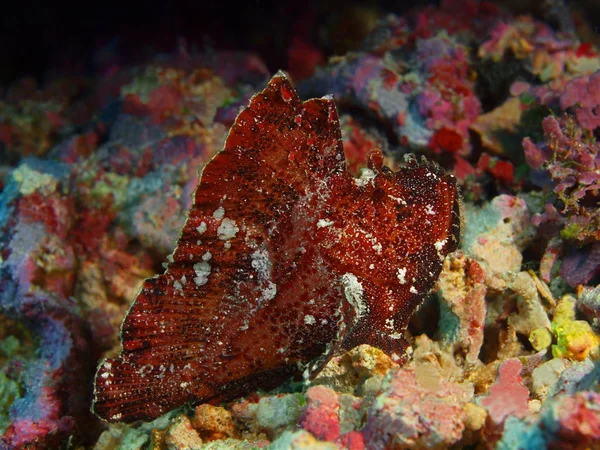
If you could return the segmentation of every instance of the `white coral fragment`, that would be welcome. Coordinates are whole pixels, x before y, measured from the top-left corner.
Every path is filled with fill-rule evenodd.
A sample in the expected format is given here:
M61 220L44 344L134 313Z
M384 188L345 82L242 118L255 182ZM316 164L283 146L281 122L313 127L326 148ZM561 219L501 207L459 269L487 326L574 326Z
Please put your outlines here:
M221 240L227 241L231 239L236 236L236 235L239 230L239 228L234 220L228 218L224 218L221 223L217 231L218 238Z

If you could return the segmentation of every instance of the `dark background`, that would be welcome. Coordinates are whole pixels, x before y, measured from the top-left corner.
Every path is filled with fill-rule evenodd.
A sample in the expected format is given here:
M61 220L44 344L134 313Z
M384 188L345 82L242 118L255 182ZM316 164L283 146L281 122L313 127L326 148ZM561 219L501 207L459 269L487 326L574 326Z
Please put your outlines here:
M348 48L334 48L332 43L337 36L331 36L331 32L344 33L343 27L353 23L350 14L394 12L401 15L414 6L438 2L401 1L325 1L309 0L293 1L251 0L246 2L189 0L175 2L163 1L114 1L45 2L11 0L4 3L0 10L0 85L5 86L24 76L32 76L41 82L49 72L93 73L110 59L127 64L142 61L156 52L173 52L177 47L179 39L184 38L188 45L194 44L199 48L251 50L259 54L272 72L287 65L286 52L293 35L300 35L328 55L343 52ZM556 0L509 0L494 2L516 13L528 12L539 18L552 21L547 14L548 4L561 3ZM587 20L597 20L591 26L597 33L600 14L600 0L583 0L576 2L565 2L570 8L579 10Z

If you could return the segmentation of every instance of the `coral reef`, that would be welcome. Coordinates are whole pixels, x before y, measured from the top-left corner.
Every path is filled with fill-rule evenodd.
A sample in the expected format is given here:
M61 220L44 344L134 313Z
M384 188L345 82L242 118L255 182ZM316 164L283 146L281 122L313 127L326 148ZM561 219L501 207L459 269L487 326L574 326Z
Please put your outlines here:
M309 13L299 18L280 52L302 99L334 95L302 104L282 74L258 97L277 67L251 54L207 47L200 52L182 40L176 53L140 57L132 67L111 53L105 65L80 75L51 72L35 81L30 76L0 88L0 449L89 448L98 449L435 449L450 448L545 449L596 449L600 440L600 57L598 32L571 2L545 1L530 15L514 15L501 4L469 0L445 0L401 12L349 4L337 15L321 22ZM460 245L441 243L459 227L438 227L449 215L448 204L462 217ZM252 158L240 152L245 136L273 132L256 153ZM183 299L199 285L219 293L196 309ZM273 314L245 325L244 307L266 304ZM98 378L107 390L99 393L95 410L114 424L92 415L94 372L102 360ZM175 378L176 367L205 365L186 380ZM426 253L418 251L433 229L445 229ZM134 385L124 383L118 368L140 377ZM266 242L289 242L265 255ZM389 179L404 179L400 196ZM446 201L431 199L448 186ZM194 194L202 169L206 185ZM120 346L119 329L129 310L123 330L124 348ZM247 245L246 260L233 260ZM175 315L185 330L170 327ZM291 232L311 222L305 234ZM123 424L137 417L154 421ZM292 283L298 273L304 273L303 283ZM234 215L236 201L246 209Z
M447 152L465 155L471 150L467 131L480 112L480 104L474 93L474 83L468 77L469 64L468 50L453 37L443 33L426 39L419 40L412 54L389 52L389 58L383 58L373 52L352 54L326 67L317 70L314 76L302 83L299 88L302 95L332 93L342 105L347 104L363 109L381 120L393 129L398 140L404 145L414 148L428 146L435 152ZM402 73L404 67L411 68L412 72ZM398 24L388 24L392 28ZM405 54L410 58L402 59Z
M149 95L165 85L186 99L187 105L170 105L177 121L169 120L163 103L162 115L153 115L139 109L132 113L126 112L128 100L135 99L128 84L122 84L123 103L117 111L111 104L106 107L106 116L85 133L66 140L48 151L49 159L24 158L5 178L0 200L0 238L2 253L0 272L0 312L4 318L18 322L34 339L37 350L26 358L8 358L4 365L8 379L5 395L13 401L4 404L1 415L7 419L1 443L12 448L56 446L70 436L92 436L98 424L89 411L91 396L88 383L98 357L117 343L116 336L121 319L144 277L150 276L169 250L183 223L185 210L189 205L189 193L197 181L196 167L211 157L224 139L226 125L215 121L218 106L224 106L239 88L219 82L213 86L219 75L208 68L194 69L187 78L184 71L174 68L162 80L163 68L148 66L140 76L145 79L150 72L158 74L154 84L144 92ZM182 116L180 108L192 108L204 112L204 123L197 122L196 115ZM211 96L206 96L204 83L210 83ZM133 75L131 83L135 85L140 80Z

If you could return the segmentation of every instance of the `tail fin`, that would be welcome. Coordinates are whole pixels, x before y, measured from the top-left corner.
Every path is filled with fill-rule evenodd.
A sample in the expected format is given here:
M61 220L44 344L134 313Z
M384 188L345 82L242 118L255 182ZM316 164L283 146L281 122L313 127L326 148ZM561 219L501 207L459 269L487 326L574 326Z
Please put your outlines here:
M128 364L119 358L104 361L100 364L96 374L93 406L92 411L99 417L109 422L130 422L153 419L176 407L191 401L193 397L187 388L188 384L184 381L186 368L177 368L172 364L168 367L163 365L155 366L148 364L139 368L132 364Z

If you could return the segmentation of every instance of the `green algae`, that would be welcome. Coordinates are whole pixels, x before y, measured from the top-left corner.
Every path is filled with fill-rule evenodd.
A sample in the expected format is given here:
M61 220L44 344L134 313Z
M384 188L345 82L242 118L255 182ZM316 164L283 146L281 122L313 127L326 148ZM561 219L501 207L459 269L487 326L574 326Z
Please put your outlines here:
M283 430L284 428L297 423L300 416L306 403L305 397L301 394L288 394L290 395L265 397L261 398L256 407L256 417L257 421L261 427L276 430Z
M147 103L150 99L150 94L159 87L161 84L155 69L156 68L150 67L133 79L129 84L125 85L121 88L121 96L134 95L138 96L143 103Z
M3 370L0 374L0 435L3 434L11 423L9 410L14 401L18 399L22 396L22 388L18 382L7 377Z
M581 361L591 355L597 355L599 341L598 336L593 332L589 323L583 320L575 320L575 300L571 295L566 295L561 298L557 305L552 323L552 331L556 338L556 344L552 346L552 353L554 357L564 357Z
M23 396L23 389L18 379L15 379L8 374L6 369L9 361L16 359L22 359L22 355L26 350L21 344L18 338L12 335L10 335L0 341L0 431L0 435L3 434L11 423L10 412L10 408L15 401Z
M438 323L438 333L441 340L451 344L453 344L459 341L461 337L461 323L460 318L449 306L445 301L439 301L440 317Z
M143 423L137 427L130 426L122 424L111 424L107 430L103 432L96 444L93 450L137 450L147 445L151 440L152 431L156 429L161 430L165 430L171 423L173 418L181 414L182 408L178 408L150 422Z

